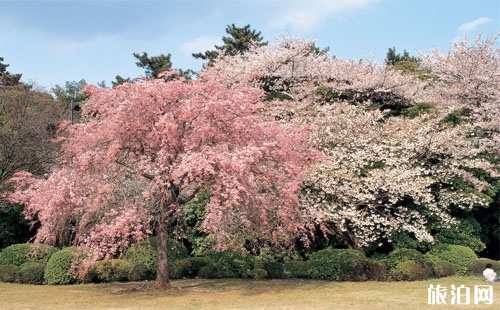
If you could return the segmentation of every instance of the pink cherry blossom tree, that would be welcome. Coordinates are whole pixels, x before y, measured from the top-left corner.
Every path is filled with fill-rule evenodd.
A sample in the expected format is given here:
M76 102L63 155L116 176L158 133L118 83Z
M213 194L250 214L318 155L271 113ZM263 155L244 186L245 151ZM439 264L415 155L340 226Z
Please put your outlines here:
M212 70L202 74L194 81L173 78L172 73L163 75L160 79L139 81L108 89L87 86L84 91L91 95L83 110L86 120L79 124L67 124L60 166L43 179L37 179L27 173L19 173L14 179L17 189L9 198L25 205L25 214L30 220L41 223L35 241L56 244L72 243L87 249L87 255L96 259L120 256L131 243L155 232L158 238L158 258L157 285L160 290L169 288L167 244L172 218L182 216L180 205L191 200L199 190L209 188L211 195L202 229L210 237L214 239L217 248L240 247L248 240L258 240L263 243L288 246L298 236L304 235L309 222L299 207L298 193L307 169L320 158L319 152L310 149L306 143L308 135L307 130L291 125L286 128L273 121L266 121L261 116L263 92L242 79L235 81L219 70Z

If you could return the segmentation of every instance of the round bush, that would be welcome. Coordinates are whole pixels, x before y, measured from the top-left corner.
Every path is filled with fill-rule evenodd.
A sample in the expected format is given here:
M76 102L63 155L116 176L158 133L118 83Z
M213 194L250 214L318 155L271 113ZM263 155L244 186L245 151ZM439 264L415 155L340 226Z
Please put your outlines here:
M31 250L31 244L27 243L21 244L15 244L7 247L0 252L0 265L13 265L20 266L27 261L27 254L29 254Z
M267 273L267 277L273 279L281 279L285 277L284 267L283 263L273 261L269 261L264 263L264 269Z
M172 279L177 279L189 277L192 273L192 264L190 260L186 259L181 259L183 260L177 260L169 263L169 277Z
M320 279L340 281L359 281L364 280L364 266L367 259L361 252L350 249L338 249L328 248L316 252L312 254L307 262L309 272L313 279Z
M212 278L217 278L217 271L214 262L210 262L210 263L200 268L198 275L203 278L214 279Z
M40 263L32 262L27 262L20 267L16 274L15 278L15 282L23 284L43 284L44 280L44 276L45 268L44 264Z
M129 281L140 281L149 280L153 279L151 270L141 263L131 263L130 269L128 277Z
M459 245L441 244L431 249L430 254L434 255L438 257L443 260L451 262L455 267L457 275L465 275L470 262L477 259L477 257L473 250L467 247Z
M61 250L53 254L50 258L47 264L45 271L44 278L47 283L51 285L61 285L75 283L75 279L70 273L71 266L73 257L74 247L69 247Z
M284 262L284 270L285 276L289 277L290 278L310 278L310 275L308 270L308 266L306 262L301 260L288 260Z
M364 273L367 279L367 280L374 281L386 281L388 277L387 270L384 264L372 260L368 260L365 262L364 269Z
M55 247L44 244L23 243L21 244L15 244L7 247L0 252L0 265L13 265L20 266L27 262L38 262L44 264L46 264L52 254L59 250Z
M443 260L436 256L429 253L427 253L423 256L425 257L425 261L429 263L431 267L433 274L434 277L438 278L450 276L455 274L455 268L453 264L447 261Z
M430 266L416 261L410 260L398 263L395 267L391 269L390 274L392 279L396 281L410 281L423 280L428 279L432 277L432 270Z
M264 269L258 268L254 268L250 273L250 277L251 277L257 280L263 279L269 276L266 270Z
M192 274L189 276L194 277L199 276L200 269L207 265L211 263L213 263L211 259L206 257L188 257L187 259L191 262L192 268L191 266Z
M0 265L0 282L14 282L15 280L16 274L19 269L19 266L13 265Z
M430 266L422 263L411 260L408 260L397 264L396 267L392 268L390 272L391 278L396 281L415 281L424 280L428 279L432 277L432 270Z
M439 271L440 269L441 273L439 276L440 277L445 277L452 276L456 274L456 270L454 265L453 264L449 262L444 260L440 260L439 262L438 260Z
M483 272L486 267L486 264L492 264L494 270L498 273L500 273L500 262L498 261L493 260L485 258L478 258L480 259L472 260L467 268L466 275L471 276L478 276L482 277Z
M398 263L404 262L410 260L420 262L425 260L424 254L414 249L412 249L401 248L395 250L390 253L384 261L388 270L390 270L396 267Z
M215 253L211 258L215 263L216 272L217 278L246 278L251 276L251 271L254 265L254 256L249 255L243 256L233 252L229 251Z
M95 264L94 269L96 273L98 281L103 282L128 281L129 272L130 274L130 269L132 265L131 263L121 259L111 259L109 260L99 261Z

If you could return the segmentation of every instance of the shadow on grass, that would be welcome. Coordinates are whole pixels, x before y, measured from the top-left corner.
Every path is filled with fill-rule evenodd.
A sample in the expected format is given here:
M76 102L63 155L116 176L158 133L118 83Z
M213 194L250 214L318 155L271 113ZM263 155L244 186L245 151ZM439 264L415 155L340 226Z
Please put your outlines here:
M270 293L268 292L282 292L299 288L303 289L308 287L308 283L311 286L317 285L312 281L297 279L252 280L250 279L185 279L181 280L172 280L173 289L165 291L161 291L157 290L155 281L143 282L115 282L107 284L104 289L112 294L148 293L148 295L174 295L178 296L183 294L198 293L210 294L231 291L239 292L243 296L251 296Z

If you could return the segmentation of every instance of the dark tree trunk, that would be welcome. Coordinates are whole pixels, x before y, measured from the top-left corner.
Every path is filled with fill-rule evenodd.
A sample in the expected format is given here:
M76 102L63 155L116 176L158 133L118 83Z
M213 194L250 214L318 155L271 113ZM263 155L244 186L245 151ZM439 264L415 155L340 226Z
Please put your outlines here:
M173 288L170 282L169 275L168 246L170 223L171 223L173 214L178 211L177 208L180 204L188 202L195 196L199 189L196 182L192 182L186 187L184 191L179 193L178 188L176 188L174 184L171 184L169 194L159 203L158 218L157 245L157 274L156 283L158 290L165 290Z
M168 202L161 202L159 208L158 222L157 243L157 272L156 285L159 290L166 290L172 288L169 277L168 247L169 229L170 221L170 217L169 206Z
M334 224L330 224L329 226L328 224L328 229L334 233L344 244L346 246L350 249L358 250L359 251L364 254L365 254L364 250L363 249L360 245L356 237L351 233L349 229L343 231L337 228Z

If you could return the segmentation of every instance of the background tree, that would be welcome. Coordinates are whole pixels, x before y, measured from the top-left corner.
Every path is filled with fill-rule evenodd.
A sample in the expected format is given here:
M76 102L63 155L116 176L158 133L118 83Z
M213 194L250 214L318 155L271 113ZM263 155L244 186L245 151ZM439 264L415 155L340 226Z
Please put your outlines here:
M63 113L50 94L37 90L34 87L20 83L15 85L5 86L0 89L0 191L2 195L12 189L12 185L7 182L17 171L24 170L40 176L47 172L56 161L58 147L51 140L55 137L58 123L63 118ZM25 242L35 234L30 230L22 215L20 206L9 202L2 198L0 202L0 249L14 243Z
M500 100L500 49L498 45L498 35L485 37L479 36L471 43L466 37L454 43L452 48L446 53L442 53L435 49L429 54L420 54L421 64L425 69L431 69L436 78L433 88L442 99L438 104L448 111L447 120L454 125L465 123L471 124L474 128L467 133L483 151L479 156L482 160L498 167L499 160L500 132L500 124L498 104ZM494 202L486 208L476 208L470 213L460 215L474 225L483 237L487 246L485 250L490 257L498 259L500 242L498 233L500 218L498 173L490 173L481 169L472 169L468 171L493 185L488 191L490 196L494 197Z
M88 99L88 95L82 92L81 91L86 84L86 81L83 79L79 81L67 81L64 86L58 85L51 89L56 99L57 104L64 110L68 118L72 121L77 120L81 109L84 102Z
M112 81L112 86L113 88L119 85L131 82L131 79L129 78L124 78L119 75L118 75L115 77L116 81Z
M387 53L386 56L385 62L390 65L396 65L401 62L405 61L406 62L411 62L418 63L418 60L419 61L417 57L411 56L409 54L406 50L404 50L403 55L396 53L396 50L394 46L393 48L389 48Z
M396 53L396 49L394 47L389 49L386 55L385 64L390 66L395 69L400 71L405 74L412 74L417 75L420 79L425 80L435 80L436 76L431 74L430 69L420 66L420 60L418 57L412 56L404 49L403 55Z
M220 53L233 56L239 54L243 54L249 50L252 45L262 46L267 44L267 42L262 42L263 38L260 31L253 30L249 24L242 27L237 27L233 24L227 26L225 31L230 36L223 36L222 40L224 44L221 46L215 46L216 50L206 51L203 53L192 53L193 57L206 60L209 67L213 65L215 60L219 55Z
M236 81L239 75L252 74L259 77L255 83L284 95L267 103L266 113L284 122L298 122L308 124L313 130L312 143L329 157L320 169L310 175L310 183L304 192L303 205L323 226L324 230L340 238L347 246L359 249L395 241L395 236L405 235L422 243L435 242L437 234L463 221L463 230L475 233L472 239L456 233L453 242L467 242L478 251L485 247L480 240L480 234L464 215L490 206L496 194L495 181L498 177L498 161L486 160L483 153L492 139L474 134L475 122L450 122L449 107L457 104L451 98L469 95L467 90L456 88L454 83L421 78L417 75L404 73L388 64L379 65L369 61L355 61L338 58L330 59L323 54L310 52L315 41L284 38L275 45L251 48L245 55L219 57L215 66L232 73ZM454 65L466 66L476 63L472 76L491 76L480 85L497 85L490 68L497 68L496 60L487 49L475 49L475 57L470 57L471 52L453 60ZM449 64L433 61L423 69L435 71L432 66L448 68ZM450 96L450 86L458 92ZM271 79L273 83L261 84ZM444 56L438 59L452 59Z
M158 56L150 56L144 51L143 54L135 53L132 55L138 60L136 63L137 66L144 69L146 74L146 77L151 79L154 78L158 78L158 75L163 72L172 70L171 54L166 54L168 55L161 54Z
M220 250L229 247L241 248L248 240L260 245L291 246L297 236L303 235L308 222L299 206L298 194L306 168L320 157L301 142L307 139L307 132L291 126L286 130L274 121L266 121L260 116L262 91L242 80L235 84L227 75L209 71L193 81L163 78L130 83L114 89L104 89L90 86L83 89L91 95L83 110L89 117L88 122L69 126L62 150L61 166L55 169L47 178L39 179L27 173L19 173L14 179L17 185L11 199L25 205L25 211L30 220L39 222L41 226L37 234L37 241L55 243L73 233L73 244L87 247L96 258L110 258L121 254L131 243L155 232L158 238L158 260L157 283L159 289L169 288L167 246L169 227L173 220L182 216L180 205L188 202L202 189L210 189L210 201L205 208L205 219L201 228Z
M0 86L10 86L15 85L20 83L20 80L22 76L22 74L10 74L7 70L8 64L3 64L4 58L0 57Z
M162 54L155 56L150 56L144 51L142 55L138 53L133 53L133 56L138 60L136 63L137 66L144 69L146 78L151 79L158 78L161 73L172 70L171 54L170 53L166 55ZM189 69L187 70L178 69L178 74L170 76L173 77L182 77L190 80L193 73L193 71ZM131 78L124 78L118 75L117 74L116 81L111 82L113 87L126 83L131 82Z

